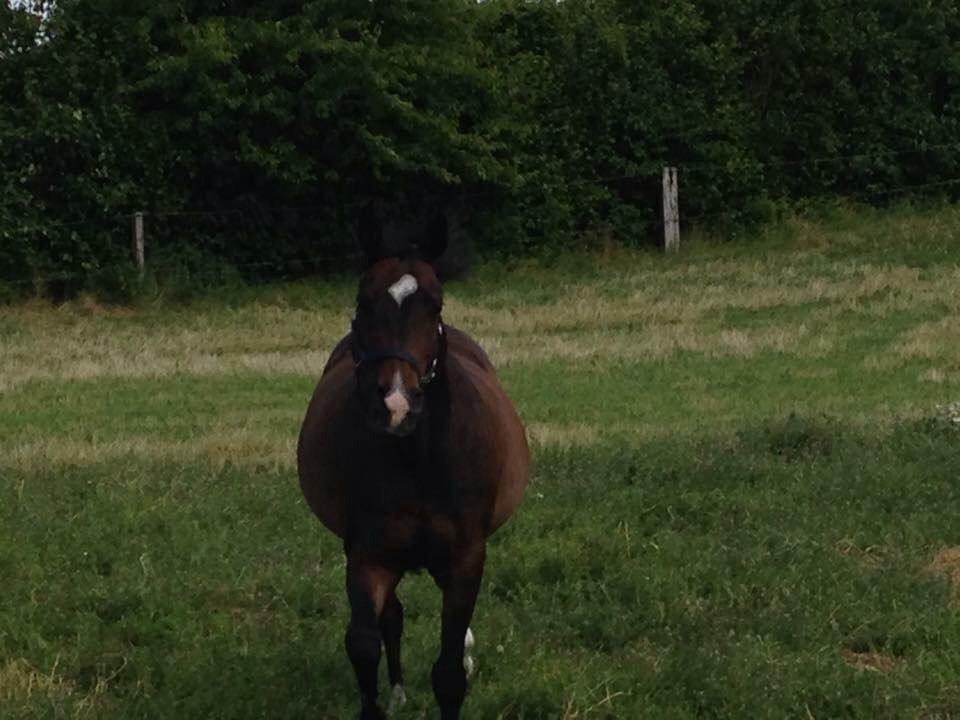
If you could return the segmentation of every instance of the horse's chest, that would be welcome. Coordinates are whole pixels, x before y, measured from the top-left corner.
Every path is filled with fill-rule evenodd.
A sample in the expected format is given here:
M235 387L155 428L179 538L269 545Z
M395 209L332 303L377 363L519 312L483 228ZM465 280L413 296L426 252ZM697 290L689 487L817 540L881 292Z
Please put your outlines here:
M405 570L441 568L464 542L475 522L473 508L482 507L483 503L477 501L475 487L467 473L452 474L447 469L449 464L445 456L395 450L391 454L383 453L368 459L377 462L377 467L365 467L357 477L351 499L353 527L348 530L349 545L392 566Z

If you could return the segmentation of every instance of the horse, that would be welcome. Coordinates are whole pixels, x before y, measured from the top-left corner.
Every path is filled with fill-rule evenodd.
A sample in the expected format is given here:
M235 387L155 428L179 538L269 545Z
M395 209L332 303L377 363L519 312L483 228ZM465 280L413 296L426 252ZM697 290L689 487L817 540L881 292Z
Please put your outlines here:
M421 238L412 238L400 248L384 243L383 224L377 212L368 207L362 214L356 231L367 261L360 276L352 329L333 349L311 399L300 431L297 452L300 487L308 505L323 525L342 540L346 561L346 591L351 611L344 642L360 690L360 720L377 720L386 716L378 703L378 666L384 650L392 692L390 711L405 702L400 652L404 613L396 589L405 573L427 570L442 593L440 650L431 672L432 689L443 720L459 718L473 664L471 621L482 578L488 538L507 521L522 500L528 478L529 452L524 428L484 349L468 335L442 320L443 291L433 265L447 245L447 224L442 213Z

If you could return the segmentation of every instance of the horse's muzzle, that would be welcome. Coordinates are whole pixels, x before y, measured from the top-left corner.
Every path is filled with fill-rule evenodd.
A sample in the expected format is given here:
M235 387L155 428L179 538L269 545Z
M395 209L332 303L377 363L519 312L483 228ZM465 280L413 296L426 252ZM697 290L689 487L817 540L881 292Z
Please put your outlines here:
M408 435L413 431L422 412L423 406L423 391L419 388L407 388L396 384L385 392L382 392L383 402L383 407L386 412L384 430L391 435L400 436Z

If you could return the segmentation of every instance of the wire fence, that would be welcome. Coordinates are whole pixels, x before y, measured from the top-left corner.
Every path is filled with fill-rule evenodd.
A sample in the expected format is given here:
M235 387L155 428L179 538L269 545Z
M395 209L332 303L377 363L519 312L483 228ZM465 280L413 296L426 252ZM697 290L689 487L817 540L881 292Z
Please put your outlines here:
M833 164L858 160L878 160L922 155L950 150L960 151L960 142L926 145L908 149L896 149L884 148L871 152L847 154L800 159L777 159L745 164L749 167L764 168L799 167L816 167L822 165ZM683 169L723 167L723 164L712 162L678 162L677 166Z
M746 164L741 169L722 162L683 161L663 164L677 167L681 173L680 200L680 222L686 226L701 226L707 222L734 221L743 217L745 204L750 203L750 197L731 203L734 207L725 210L684 212L683 175L711 170L740 171L761 170L767 168L815 169L824 166L867 160L890 160L914 156L927 157L960 152L960 142L934 144L908 149L881 148L874 151L801 159L776 159ZM229 226L229 219L246 223L252 219L252 210L232 207L145 210L141 213L147 225L146 235L151 240L189 232L197 227L174 227L182 220L207 222L210 227L217 226L222 234ZM68 228L81 233L85 230L100 233L112 226L105 240L107 253L117 257L130 252L130 244L118 238L129 237L136 212L106 214L96 219L59 221L17 226L5 230L3 234L49 233ZM892 197L960 187L959 177L916 183L879 187L803 198L804 202L829 202L838 198L870 202ZM268 214L274 218L288 216L288 223L310 222L310 214L330 212L330 204L317 203L291 206L258 206L256 210L259 215ZM659 172L594 176L578 181L576 186L606 188L613 183L625 183L655 187L661 178ZM457 198L489 198L507 195L515 198L525 192L538 195L550 190L541 186L521 186L506 191L501 188L460 193ZM48 272L37 278L0 281L8 287L33 287L39 282L71 281L77 277L77 270ZM229 264L237 270L271 269L278 271L291 262L291 258L260 260L243 257ZM330 253L295 258L294 264L304 268L320 266L330 258ZM652 207L645 225L650 229L662 228L665 224L658 207ZM258 242L271 242L269 223L260 222ZM250 247L248 253L255 253L255 247Z

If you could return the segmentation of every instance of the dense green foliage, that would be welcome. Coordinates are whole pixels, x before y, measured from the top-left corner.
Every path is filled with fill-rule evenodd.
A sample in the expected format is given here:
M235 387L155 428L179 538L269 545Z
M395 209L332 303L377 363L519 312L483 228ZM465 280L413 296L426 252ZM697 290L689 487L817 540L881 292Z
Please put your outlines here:
M918 191L952 191L960 170L960 4L953 0L874 0L854 4L832 0L681 0L661 3L609 0L587 2L436 0L213 3L191 0L61 0L43 21L25 9L0 8L0 281L41 285L67 295L88 284L124 292L131 288L128 256L130 213L146 211L154 271L189 273L231 265L249 278L299 276L336 267L347 255L356 209L373 196L385 196L404 208L426 203L457 207L481 250L543 249L610 236L640 243L656 229L660 170L665 163L681 164L685 218L759 218L782 203L842 195L875 202L922 184Z

